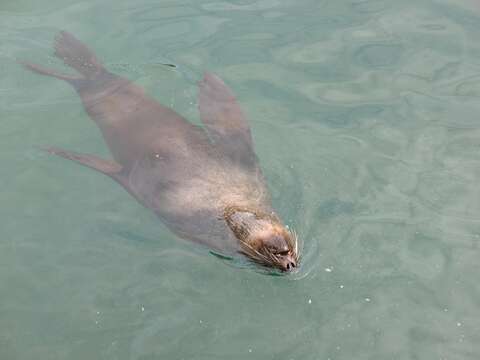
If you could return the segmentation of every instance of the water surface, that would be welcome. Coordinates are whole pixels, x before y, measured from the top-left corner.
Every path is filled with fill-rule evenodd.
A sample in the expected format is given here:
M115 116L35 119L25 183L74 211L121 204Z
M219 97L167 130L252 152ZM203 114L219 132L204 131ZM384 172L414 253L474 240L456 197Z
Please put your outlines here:
M0 359L114 359L325 359L480 359L480 186L480 5L475 1L286 0L178 1L137 0L73 1L3 0L0 5L0 229ZM207 69L220 75L234 89L250 120L257 151L278 211L304 240L304 258L300 273L285 277L272 277L231 265L193 244L180 241L149 212L134 201L123 189L102 175L38 150L39 146L54 145L108 157L107 150L94 124L89 120L72 88L60 81L32 74L15 63L16 57L63 69L52 53L52 39L61 28L70 31L91 46L111 71L124 75L146 88L147 92L197 123L196 82Z

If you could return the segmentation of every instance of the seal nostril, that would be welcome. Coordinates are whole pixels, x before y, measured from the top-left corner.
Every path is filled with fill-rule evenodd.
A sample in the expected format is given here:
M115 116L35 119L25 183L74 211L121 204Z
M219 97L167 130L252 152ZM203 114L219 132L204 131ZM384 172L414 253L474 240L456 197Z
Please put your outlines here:
M286 268L287 270L291 270L290 269L291 264L289 263L287 263Z

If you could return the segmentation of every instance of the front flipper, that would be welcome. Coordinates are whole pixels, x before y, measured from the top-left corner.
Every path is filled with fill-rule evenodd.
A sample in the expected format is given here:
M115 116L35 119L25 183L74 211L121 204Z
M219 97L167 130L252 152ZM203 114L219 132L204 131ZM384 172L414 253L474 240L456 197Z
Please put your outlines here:
M102 159L93 155L86 154L82 154L69 151L54 147L49 147L44 149L47 152L76 162L87 167L91 168L111 177L117 181L122 182L122 174L121 176L122 166L114 161Z
M210 73L205 73L204 78L199 83L199 105L200 117L213 141L232 161L251 168L257 168L257 160L254 152L252 139L249 124L233 93L219 77Z

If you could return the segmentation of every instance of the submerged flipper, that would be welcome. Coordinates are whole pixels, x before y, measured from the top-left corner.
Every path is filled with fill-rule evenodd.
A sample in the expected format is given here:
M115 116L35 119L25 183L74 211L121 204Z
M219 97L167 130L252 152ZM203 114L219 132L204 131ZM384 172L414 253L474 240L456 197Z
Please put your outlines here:
M73 68L81 74L80 76L62 74L57 72L29 62L18 60L18 62L30 70L40 74L55 77L66 81L73 84L78 81L94 79L97 76L106 70L91 50L87 48L87 46L77 39L71 34L65 31L61 31L55 38L55 55L59 58L63 60L65 64Z
M113 178L118 181L121 181L121 176L122 166L114 161L102 159L93 155L86 154L82 154L69 151L54 147L50 147L43 149L47 152L76 162L82 165L90 168L100 172Z
M103 66L92 51L83 43L71 34L65 31L60 31L55 39L55 55L59 58L63 60L66 65L70 66L79 72L87 79L95 78L97 75L105 70Z
M20 60L17 60L18 63L22 65L26 68L30 70L39 74L40 74L57 78L72 83L79 80L82 80L83 78L79 76L69 75L63 74L47 68L31 63Z
M254 151L252 138L248 122L233 93L219 77L210 73L205 73L204 77L199 83L199 109L201 119L214 143L220 147L224 153L228 155L233 161L248 167L256 167L257 161Z

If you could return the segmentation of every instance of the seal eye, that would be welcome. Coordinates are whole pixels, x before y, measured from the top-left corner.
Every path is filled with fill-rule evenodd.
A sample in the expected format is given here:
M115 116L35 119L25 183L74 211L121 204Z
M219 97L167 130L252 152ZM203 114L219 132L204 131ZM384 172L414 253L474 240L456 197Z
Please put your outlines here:
M275 255L286 256L289 254L289 250L283 250L285 251L280 251L275 254Z

